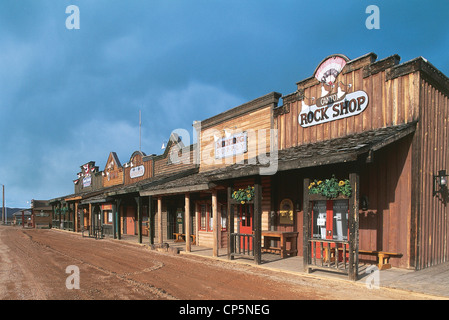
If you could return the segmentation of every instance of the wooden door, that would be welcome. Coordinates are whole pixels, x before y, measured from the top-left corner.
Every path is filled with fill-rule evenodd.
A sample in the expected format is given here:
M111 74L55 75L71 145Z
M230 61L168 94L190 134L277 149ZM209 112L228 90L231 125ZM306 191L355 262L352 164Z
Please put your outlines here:
M125 227L126 225L126 234L131 235L135 235L135 214L134 210L137 210L133 207L128 207L127 209L126 222Z
M244 205L239 205L240 217L240 224L239 226L240 230L240 234L245 234L252 235L253 233L253 205L251 204L242 204ZM240 245L241 249L250 250L252 250L252 238L241 236L240 243Z

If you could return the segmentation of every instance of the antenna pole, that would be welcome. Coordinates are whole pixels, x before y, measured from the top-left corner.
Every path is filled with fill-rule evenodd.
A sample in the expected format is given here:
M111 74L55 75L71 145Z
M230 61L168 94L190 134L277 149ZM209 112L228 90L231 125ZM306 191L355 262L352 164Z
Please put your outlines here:
M139 150L141 153L141 110L139 110Z

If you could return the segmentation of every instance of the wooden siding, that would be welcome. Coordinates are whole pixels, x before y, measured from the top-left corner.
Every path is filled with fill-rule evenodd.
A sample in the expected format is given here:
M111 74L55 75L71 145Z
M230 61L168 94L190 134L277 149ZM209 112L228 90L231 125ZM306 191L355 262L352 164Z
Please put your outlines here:
M192 169L196 167L196 164L194 160L195 154L195 149L194 145L183 147L181 152L179 154L181 160L177 162L172 162L170 158L170 152L177 152L176 145L174 144L170 144L164 154L153 158L154 164L154 176L172 174L186 170ZM187 157L181 159L181 154L183 155L187 154Z
M103 187L110 187L116 185L123 184L124 179L123 172L124 174L123 169L115 160L112 152L111 152L108 157L105 168L103 172L104 173L103 180Z
M199 147L200 155L199 159L200 165L200 171L206 171L224 167L237 162L254 158L260 153L265 153L271 151L270 136L270 131L273 127L273 109L276 107L281 94L274 92L266 95L234 108L201 122L196 122L194 125L198 133ZM230 156L220 159L215 159L215 139L219 139L223 138L228 134L234 134L247 132L247 151L242 155ZM263 133L266 139L258 141L259 133ZM259 151L259 144L261 149Z
M314 78L298 84L298 90L304 95L294 94L285 97L283 110L275 113L274 125L278 130L278 139L279 149L284 149L304 144L336 138L351 134L388 126L411 122L418 118L419 84L417 73L411 73L390 79L389 68L373 74L366 71L373 65L368 59L364 64L359 64L356 69L352 68L350 62L337 79L345 84L352 84L352 88L347 91L349 93L361 90L366 92L369 98L367 109L358 115L305 128L301 127L298 121L298 116L301 110L303 101L308 105L314 105L316 101L321 95L321 85ZM310 99L315 96L315 100Z
M267 107L250 113L218 124L201 131L201 160L200 171L206 171L222 167L234 163L240 159L248 160L248 157L253 158L261 152L270 152L270 137L269 130L271 127L271 109L268 105ZM247 132L247 151L242 155L235 157L229 157L221 159L215 159L215 137L224 138L225 136L225 130L231 133ZM265 150L258 150L258 130L265 130ZM260 146L264 146L262 142Z
M390 262L394 267L411 268L410 257L413 253L409 240L411 236L412 228L410 219L411 215L412 171L412 136L407 136L401 140L380 150L374 154L375 161L362 167L360 175L361 196L367 196L369 207L365 210L359 209L360 218L359 229L359 248L365 250L372 250L392 252L402 254L402 258L391 258Z
M124 168L124 184L127 185L135 183L152 177L153 167L153 161L144 161L144 159L143 154L137 151L132 156L128 164L132 163L132 167L129 165L130 166ZM139 177L131 178L130 174L132 169L143 164L144 169L144 173L143 175Z
M448 86L441 87L436 85L427 78L423 77L420 88L420 121L418 125L419 136L416 142L416 157L417 167L415 171L416 178L414 182L418 185L418 190L415 194L419 199L414 202L415 212L414 221L417 225L417 237L414 242L417 247L417 270L441 263L449 260L448 244L449 240L449 232L448 205L439 196L432 196L433 176L443 169L449 171L449 157L448 153L449 141L448 125L449 109Z

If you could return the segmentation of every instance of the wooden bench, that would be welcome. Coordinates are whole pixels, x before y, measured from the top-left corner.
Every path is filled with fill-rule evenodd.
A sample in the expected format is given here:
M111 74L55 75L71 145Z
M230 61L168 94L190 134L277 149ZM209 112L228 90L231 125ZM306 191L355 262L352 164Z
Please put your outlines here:
M289 255L297 255L296 241L298 232L293 232L273 231L263 230L261 234L264 238L264 246L261 248L263 253L264 252L280 253L282 259ZM271 239L279 242L278 246L274 247L270 246ZM290 241L291 247L288 251L285 244Z
M373 250L360 250L359 248L359 255L369 255L378 257L376 262L379 269L379 270L383 270L391 268L391 264L389 262L390 257L396 256L401 258L402 254L390 252L377 251ZM330 248L330 261L333 262L335 261L335 248L333 247L334 248ZM328 250L326 246L324 249L323 260L324 262L328 262Z
M186 235L182 233L173 233L174 237L175 235L175 241L173 242L185 242L185 239ZM192 244L195 245L196 243L196 235L192 234L190 236L192 240Z
M377 251L371 250L360 250L359 248L359 255L367 255L376 256L377 258L377 265L379 269L379 270L383 270L391 268L391 264L389 262L390 257L395 256L399 257L403 255L402 254L390 252Z

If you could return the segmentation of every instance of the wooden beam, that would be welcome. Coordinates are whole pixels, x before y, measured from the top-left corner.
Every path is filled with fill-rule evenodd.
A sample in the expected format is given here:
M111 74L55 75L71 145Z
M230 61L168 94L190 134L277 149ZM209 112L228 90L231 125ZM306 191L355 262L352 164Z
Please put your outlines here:
M136 206L137 214L137 219L138 227L137 225L138 237L138 242L141 243L142 243L142 219L141 208L142 210L141 198L142 197L138 196L134 198L136 202L137 208Z
M112 226L113 238L116 239L116 218L117 206L115 200L112 205Z
M349 217L348 221L349 225L349 279L356 281L358 277L358 260L359 238L359 199L360 195L359 186L359 177L358 173L350 173L349 178L352 189L352 195L349 200Z
M213 224L213 255L214 257L218 257L219 245L219 241L218 236L220 231L218 225L217 195L217 191L213 189L212 196L212 204Z
M311 211L309 199L308 187L310 183L310 179L306 178L303 181L303 264L304 272L309 273L310 271L309 264L311 260L311 253L309 249L309 245L308 241L310 236L310 209Z
M75 219L75 224L74 228L75 232L76 232L80 231L78 229L78 201L75 201L74 206L75 204L75 213L74 211Z
M120 215L120 211L122 200L123 199L117 199L116 201L117 203L115 215L115 222L117 237L119 239L121 239L121 230Z
M141 191L140 190L140 195L142 196L163 195L176 194L180 194L190 192L200 191L207 190L216 186L212 183L204 183L206 184L201 184L189 186L182 186L170 188L163 189L163 188L155 190Z
M233 260L233 254L232 256L233 251L232 248L234 247L233 244L233 240L231 236L231 235L234 231L234 218L231 201L232 188L229 185L227 188L227 256L229 260Z
M262 216L262 191L260 179L260 175L256 177L256 182L254 186L254 193L255 191L254 199L254 249L254 259L257 264L261 264L261 234L262 222L261 224Z
M154 244L154 235L152 230L153 230L152 226L154 225L154 218L152 214L152 200L153 202L152 196L148 196L148 229L149 243L150 245Z
M186 193L185 196L185 220L186 248L186 252L191 252L191 243L190 239L191 235L190 214L190 193Z
M158 223L158 243L161 244L163 243L163 235L162 228L163 230L162 217L162 197L158 197L157 201Z

